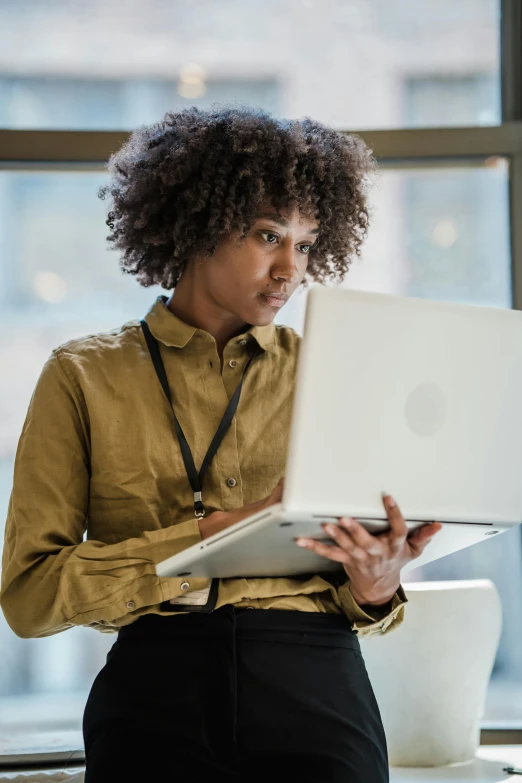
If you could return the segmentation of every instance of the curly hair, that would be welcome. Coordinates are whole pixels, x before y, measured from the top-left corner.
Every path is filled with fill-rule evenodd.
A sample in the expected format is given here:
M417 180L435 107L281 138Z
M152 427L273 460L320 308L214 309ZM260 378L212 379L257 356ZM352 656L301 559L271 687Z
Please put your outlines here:
M167 112L160 122L137 128L122 147L110 157L107 167L113 178L97 192L102 200L109 193L113 201L106 222L111 231L106 240L123 253L120 264L123 271L135 275L142 286L158 284L167 290L175 287L189 258L194 255L211 256L221 240L234 231L244 238L251 229L264 202L268 201L279 215L282 210L296 208L303 217L319 220L319 235L309 252L307 272L302 284L306 288L308 279L319 282L343 280L354 255L360 255L360 248L368 229L367 187L376 168L372 153L359 137L333 130L307 117L299 120L278 119L263 110L239 106L214 104L209 111L192 107L176 112Z

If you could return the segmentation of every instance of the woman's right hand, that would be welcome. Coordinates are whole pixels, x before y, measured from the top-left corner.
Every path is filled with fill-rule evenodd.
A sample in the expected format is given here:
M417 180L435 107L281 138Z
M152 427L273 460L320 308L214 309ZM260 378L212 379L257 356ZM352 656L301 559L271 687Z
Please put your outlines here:
M202 539L205 539L268 507L277 503L281 503L284 485L284 477L279 481L270 495L263 499L237 509L230 511L214 511L207 517L200 518L199 523L199 527Z

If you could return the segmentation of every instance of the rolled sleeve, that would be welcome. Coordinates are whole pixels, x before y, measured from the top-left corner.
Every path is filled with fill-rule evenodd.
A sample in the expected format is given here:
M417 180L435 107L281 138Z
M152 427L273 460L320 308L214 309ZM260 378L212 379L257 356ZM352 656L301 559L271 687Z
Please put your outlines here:
M338 587L338 594L341 604L342 611L352 624L352 628L356 631L359 637L366 637L385 634L399 627L404 619L404 607L408 600L402 584L393 597L390 610L385 616L377 618L364 611L357 603L353 597L349 588L349 581Z

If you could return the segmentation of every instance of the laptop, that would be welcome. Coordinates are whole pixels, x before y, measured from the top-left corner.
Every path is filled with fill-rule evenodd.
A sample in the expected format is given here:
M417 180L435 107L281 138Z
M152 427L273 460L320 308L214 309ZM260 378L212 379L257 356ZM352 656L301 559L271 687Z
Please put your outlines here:
M394 495L410 531L434 519L444 525L420 556L402 570L410 570L509 530L522 522L522 313L518 311L442 302L316 285L309 291L303 339L300 348L282 501L157 564L158 576L226 577L271 577L339 571L340 565L294 544L297 536L315 537L332 544L321 527L322 521L336 522L339 516L353 516L373 535L390 528L381 499L382 490Z

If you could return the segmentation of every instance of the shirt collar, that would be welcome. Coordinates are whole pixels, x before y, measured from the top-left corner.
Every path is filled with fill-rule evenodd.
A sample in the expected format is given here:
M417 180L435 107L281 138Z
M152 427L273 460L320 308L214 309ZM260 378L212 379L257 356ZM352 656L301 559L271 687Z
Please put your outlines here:
M203 331L194 326L187 324L170 311L166 305L168 296L159 295L145 316L145 320L155 338L166 345L180 348L184 348L198 331ZM261 348L266 351L277 352L276 327L273 322L266 326L252 326L242 334L233 339L238 339L251 334Z

